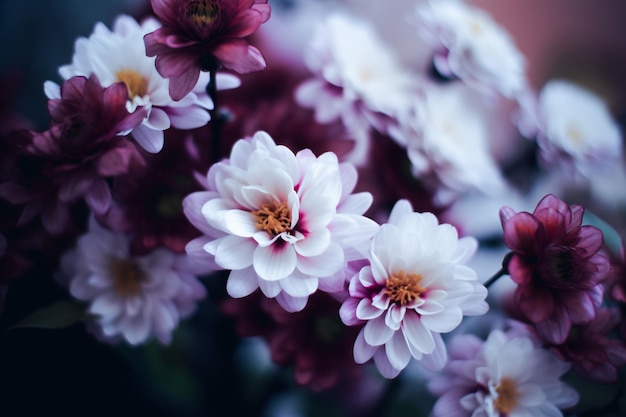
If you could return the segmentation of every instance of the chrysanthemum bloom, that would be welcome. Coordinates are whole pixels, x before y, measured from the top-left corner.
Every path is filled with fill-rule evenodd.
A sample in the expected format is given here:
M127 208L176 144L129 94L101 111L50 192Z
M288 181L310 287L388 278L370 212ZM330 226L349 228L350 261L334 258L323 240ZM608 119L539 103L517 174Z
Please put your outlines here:
M597 313L595 318L589 323L573 326L566 340L562 345L552 346L552 350L563 360L571 363L573 369L583 378L602 383L614 383L618 381L618 369L626 363L626 342L610 334L616 331L618 326L622 321L621 313L616 309L610 308L602 308Z
M602 302L603 288L600 282L609 268L609 261L600 251L603 244L603 236L600 230L592 226L581 226L584 208L577 205L569 206L550 193L540 201L532 214L525 212L517 213L507 206L500 209L500 217L504 232L504 243L513 251L508 266L508 272L513 280L518 286L515 291L515 299L525 319L533 323L542 338L556 344L562 343L566 338L573 323L577 324L589 322L595 317L596 309Z
M517 334L507 334L499 330L493 330L483 344L472 336L461 335L451 341L453 355L440 376L435 377L429 384L429 388L435 395L441 395L433 409L433 417L455 416L460 417L493 417L562 416L562 410L574 406L578 401L578 393L559 379L569 369L569 365L561 361L548 350L543 348L529 336Z
M119 82L103 89L96 75L87 78L80 76L74 77L64 82L60 90L60 98L47 101L51 120L50 128L43 132L26 132L25 159L31 158L32 169L23 168L23 177L4 184L0 193L11 202L26 205L25 210L32 214L40 211L44 226L51 232L60 232L69 216L69 205L83 198L95 213L101 214L108 210L111 200L110 189L106 179L126 173L133 164L143 164L143 159L135 145L124 135L145 117L144 108L138 108L131 114L126 109L128 94L125 85Z
M391 51L379 38L374 29L362 21L342 15L337 14L331 16L317 28L306 57L309 69L314 73L314 77L303 82L296 91L296 98L300 105L314 109L316 120L322 124L341 119L356 140L356 146L351 157L355 164L362 164L367 157L369 132L373 126L383 133L399 112L405 111L415 97L410 93L417 89L407 70L403 68Z
M151 57L156 56L156 68L163 77L170 79L169 91L173 100L180 100L194 88L202 71L217 70L220 66L241 73L246 73L264 69L266 65L263 57L258 49L252 46L244 39L256 32L260 25L269 19L271 10L267 0L151 0L153 11L161 20L164 26L148 34L144 38L147 56Z
M95 321L102 336L113 341L121 337L133 345L143 343L153 336L166 345L170 342L172 333L179 323L180 318L188 316L194 311L197 301L205 297L205 289L198 281L185 255L176 254L166 249L157 249L145 256L133 257L129 255L129 239L126 235L109 231L92 219L89 226L89 231L78 239L77 247L62 257L58 281L66 282L71 294L78 299L88 303L87 312L96 316Z
M408 129L403 137L414 175L421 179L433 189L435 204L446 205L463 194L473 192L496 194L504 189L505 182L490 150L490 136L492 127L489 117L492 110L476 92L461 84L453 84L425 89L425 99L419 103L419 110L416 115L400 125L403 129Z
M337 315L340 302L329 294L318 292L311 296L307 305L302 311L294 313L287 312L273 299L269 299L258 291L249 296L241 299L227 298L222 305L222 311L234 318L238 333L243 337L261 336L268 344L273 361L282 366L292 367L294 379L297 384L316 390L324 390L336 385L341 381L354 380L361 375L360 369L352 359L352 344L358 330L343 325Z
M427 369L438 370L444 365L447 355L441 334L454 330L460 323L464 315L480 315L487 311L487 289L478 282L475 271L463 264L473 255L477 247L476 240L470 237L458 238L456 229L448 224L440 224L432 213L415 213L407 201L401 200L394 206L388 223L382 225L372 240L368 266L363 267L350 281L349 287L350 297L342 305L340 312L343 322L348 325L364 325L355 341L354 356L356 363L364 363L373 357L376 365L383 376L390 378L397 376L408 364L412 357L421 361Z
M563 80L552 80L545 84L540 93L538 107L538 132L537 141L541 150L541 156L549 164L555 163L562 164L565 168L584 175L591 169L605 169L609 163L616 164L622 154L622 137L618 124L614 119L606 102L598 95L576 84Z
M192 194L183 201L185 212L190 220L205 236L190 242L186 250L195 259L214 259L219 267L231 270L227 284L227 292L234 297L244 297L260 287L266 297L275 298L288 311L298 311L305 307L309 295L319 288L326 291L342 290L345 278L341 271L352 254L353 248L360 246L370 238L377 228L376 223L362 215L372 201L368 193L351 194L354 178L343 174L355 172L353 167L347 171L332 152L316 157L307 149L294 154L287 148L276 144L266 132L258 132L249 140L242 139L234 144L229 160L212 165L207 177L207 191Z
M462 1L450 0L431 0L416 6L416 25L432 42L434 53L433 63L438 72L444 76L458 78L476 88L494 90L509 98L515 97L525 90L525 59L515 45L510 35L485 12Z
M152 153L159 152L163 145L163 131L171 126L187 129L198 128L210 120L209 111L214 106L205 91L205 87L208 82L208 76L198 81L194 89L178 101L173 101L169 94L169 81L159 75L155 67L154 59L145 55L144 35L159 28L160 24L154 19L148 19L139 24L130 16L122 15L115 20L112 32L103 23L97 23L92 34L87 38L80 38L76 41L72 63L59 68L60 75L65 79L80 75L87 77L94 73L105 88L116 82L122 82L126 84L129 96L126 104L129 112L133 112L138 105L146 110L146 116L142 123L132 129L132 135L141 147ZM48 98L54 98L54 83L47 82Z

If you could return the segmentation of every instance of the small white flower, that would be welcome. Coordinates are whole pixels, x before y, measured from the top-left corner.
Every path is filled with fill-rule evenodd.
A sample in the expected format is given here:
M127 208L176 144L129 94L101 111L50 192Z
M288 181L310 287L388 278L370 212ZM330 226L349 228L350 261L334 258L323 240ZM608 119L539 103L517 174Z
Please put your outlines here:
M562 80L552 80L545 85L540 93L538 110L539 126L538 142L541 148L543 158L549 162L560 162L571 163L577 171L584 174L592 168L605 165L609 162L616 162L622 154L622 137L618 126L613 118L607 105L600 97L576 84Z
M524 90L526 85L525 74L525 60L508 33L500 26L484 11L457 0L431 0L417 6L416 11L417 20L416 25L427 36L431 38L435 54L434 64L438 71L444 75L457 77L471 85L482 89L486 87L498 91L505 96L511 98L516 96Z
M305 59L308 66L315 76L301 84L296 92L296 98L302 106L313 108L317 122L326 123L340 118L357 141L356 148L353 152L352 161L358 164L364 161L368 149L369 133L371 127L384 131L386 126L395 115L410 104L411 96L410 92L415 89L408 73L397 60L389 47L385 45L372 27L364 22L342 14L333 14L317 28Z
M471 415L477 417L499 417L504 415L508 417L549 416L562 417L561 409L575 405L579 399L576 391L558 379L569 369L569 364L560 360L549 351L541 347L532 339L523 335L509 336L498 330L493 330L483 345L479 355L479 360L483 361L483 365L476 368L475 373L476 382L483 388L462 397L459 404Z
M445 364L447 355L441 334L454 330L461 322L464 315L477 315L485 313L488 307L485 301L487 289L477 281L476 273L464 264L474 253L477 247L476 240L470 237L458 238L456 228L447 224L440 224L432 213L415 213L407 200L400 200L394 207L387 224L383 224L373 238L369 258L369 264L352 277L349 287L350 297L343 304L339 312L343 321L347 325L364 325L357 338L354 348L354 358L357 363L364 363L373 357L376 365L383 376L390 378L397 376L408 364L412 357L420 361L430 370L440 369Z
M143 123L132 130L132 135L140 146L150 153L157 153L162 149L164 140L163 131L171 126L181 129L193 129L205 125L210 119L208 110L213 108L212 100L205 91L205 87L208 83L208 74L202 74L194 90L179 101L174 101L169 94L169 81L159 75L154 64L155 58L146 56L143 36L157 29L161 25L158 21L150 18L139 24L131 16L121 15L115 20L112 31L100 22L95 25L93 33L87 38L79 38L75 44L75 52L71 64L59 67L59 73L65 80L78 75L87 76L96 75L104 88L116 82L125 82L129 91L128 111L132 112L140 105L148 111ZM220 88L231 88L238 85L238 78L220 73L218 84ZM49 98L56 98L58 87L48 80L45 86L45 91Z
M207 181L209 191L190 194L183 203L187 218L206 235L189 243L186 249L193 259L206 258L209 267L214 261L219 267L231 270L227 284L227 292L234 297L245 297L258 288L269 298L275 298L287 311L298 311L305 307L309 295L318 289L337 291L342 289L345 277L341 272L346 264L355 254L353 248L357 248L375 232L377 224L361 215L372 202L368 193L351 195L355 171L339 164L336 155L329 152L316 158L310 150L299 151L295 156L287 147L277 145L266 132L258 132L249 140L241 140L235 143L229 160L213 165L208 172Z
M408 158L411 162L414 175L429 183L436 190L435 199L437 203L447 204L454 198L465 193L478 191L489 194L496 194L502 191L505 183L489 148L490 128L488 116L489 109L481 96L462 84L454 84L447 86L433 86L425 92L425 98L413 119L409 123L417 134L405 134Z
M77 248L63 255L58 281L69 288L70 293L78 299L88 303L88 312L96 316L97 334L112 341L122 338L134 345L146 342L152 335L165 344L170 342L172 333L181 318L190 315L195 309L197 301L205 297L206 291L198 281L185 255L176 254L166 249L157 249L146 256L134 257L129 254L130 239L126 235L107 230L91 219L89 231L78 239Z

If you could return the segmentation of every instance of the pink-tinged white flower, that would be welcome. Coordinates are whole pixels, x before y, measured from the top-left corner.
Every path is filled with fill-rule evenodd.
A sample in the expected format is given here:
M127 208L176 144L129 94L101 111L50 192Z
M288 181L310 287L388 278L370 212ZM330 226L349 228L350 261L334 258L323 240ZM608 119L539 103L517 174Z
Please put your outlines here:
M354 345L354 358L357 363L364 363L373 357L376 365L383 376L390 378L397 376L408 364L412 357L421 361L426 368L433 370L440 369L446 361L447 355L441 334L454 330L461 322L464 315L480 315L487 311L487 289L478 282L475 271L463 264L475 253L478 244L473 237L458 237L456 229L448 224L439 224L434 214L414 212L407 200L400 200L393 208L388 223L382 225L373 238L369 256L369 264L352 277L349 286L350 297L342 305L340 312L343 322L348 325L363 325Z
M327 123L340 118L357 141L357 148L353 151L352 160L356 163L362 163L367 155L370 128L374 128L385 132L386 127L397 114L409 106L412 99L411 92L415 90L411 77L396 58L390 48L384 44L373 28L366 23L345 15L335 14L319 25L313 36L305 61L315 77L303 82L296 91L296 98L300 105L314 109L316 120L321 123Z
M403 137L414 175L426 181L435 191L435 201L439 204L446 204L463 193L476 192L497 194L503 191L505 182L490 150L491 127L489 117L490 108L483 100L481 96L462 84L454 84L445 86L433 86L425 91L425 99L421 102L419 110L406 124L404 128L406 132L399 132Z
M122 15L115 20L111 31L103 23L97 23L92 34L87 38L79 38L76 42L72 63L59 68L60 75L65 79L78 75L89 76L95 73L104 87L117 82L125 82L129 95L126 106L131 113L136 107L143 107L147 113L141 124L132 128L132 135L140 146L150 153L159 152L163 146L164 137L163 132L171 126L180 129L191 129L203 126L210 120L209 110L213 108L212 100L204 90L209 80L207 74L199 79L192 90L178 101L174 101L168 91L170 82L159 74L155 67L155 58L146 56L143 36L161 26L156 19L146 19L140 24L130 16ZM237 80L232 76L220 73L219 85L229 87L237 84ZM46 92L50 98L55 98L55 85L49 81L46 85Z
M561 361L548 350L541 347L537 341L528 334L493 330L484 343L472 335L461 335L451 339L451 356L442 373L429 382L429 390L440 397L433 408L433 417L498 417L563 416L562 410L574 406L578 401L578 394L574 389L560 380L561 376L569 369L569 365Z
M594 168L605 168L610 163L615 164L622 155L622 136L618 125L612 116L609 107L603 99L591 91L571 82L563 80L552 80L545 84L540 93L538 107L538 135L537 140L541 150L542 157L549 163L565 163L565 166L573 167L576 171L583 174Z
M159 73L170 80L169 92L175 100L179 100L192 91L200 76L201 71L213 71L223 67L241 73L263 70L267 64L258 49L248 44L245 39L255 33L261 25L270 18L271 10L267 0L151 0L152 9L162 22L164 26L147 34L144 39L146 55L152 57L156 56L156 67Z
M602 232L594 226L582 225L584 207L577 205L569 205L549 193L537 205L533 213L517 212L506 206L501 208L500 217L504 234L504 243L512 251L506 267L513 281L518 285L515 291L515 300L525 320L533 324L541 338L555 344L562 344L567 337L573 324L589 323L594 318L603 298L603 287L601 283L610 267L608 260L601 250L604 241Z
M444 76L458 78L477 88L494 90L509 98L513 98L525 90L525 59L516 46L511 36L484 11L458 0L431 0L416 6L416 25L431 42L434 50L433 64L438 72Z
M368 193L351 194L354 181L354 168L346 170L334 154L329 152L317 157L307 149L294 154L284 146L277 145L266 132L257 132L252 138L239 140L233 147L230 159L213 165L208 172L207 181L208 191L190 194L183 202L187 217L205 236L190 242L186 248L192 258L204 262L209 268L213 260L221 268L231 270L227 284L227 293L236 298L247 296L258 288L269 298L275 298L288 311L303 310L309 296L319 288L325 291L334 292L342 289L345 278L342 272L347 262L358 255L353 248L363 245L376 230L377 224L362 215L372 201Z
M122 338L134 345L143 343L153 336L166 345L170 342L172 333L182 318L188 316L194 311L197 301L205 297L206 291L198 281L185 255L176 254L166 249L157 249L145 256L133 257L129 254L129 236L107 230L92 219L87 233L78 238L77 247L62 257L59 281L67 284L70 293L78 299L88 303L87 312L96 316L95 321L100 335L112 341Z

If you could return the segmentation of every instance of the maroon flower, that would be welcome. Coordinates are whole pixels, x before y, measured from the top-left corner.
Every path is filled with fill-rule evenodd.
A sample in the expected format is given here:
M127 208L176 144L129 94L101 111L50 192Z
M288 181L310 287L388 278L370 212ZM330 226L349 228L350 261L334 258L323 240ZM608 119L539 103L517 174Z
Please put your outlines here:
M572 369L585 379L603 383L614 383L618 381L618 368L626 363L626 346L623 341L610 336L621 321L619 310L610 308L605 308L598 311L594 320L586 324L573 326L569 335L563 345L553 346L552 350L563 360L572 363Z
M144 108L138 108L134 113L127 113L128 90L122 82L103 88L96 76L92 75L89 79L79 76L66 80L61 87L61 98L48 100L48 108L52 120L49 130L42 133L32 133L32 145L29 151L46 161L44 172L58 185L58 197L61 202L69 203L83 197L94 212L103 213L108 209L111 197L109 187L104 178L118 176L127 172L131 164L142 164L143 160L136 147L124 134L141 123L146 114Z
M197 82L200 71L215 70L221 66L242 73L265 69L265 61L258 49L248 44L244 38L253 34L261 24L269 19L271 10L267 0L150 0L153 10L163 23L162 27L144 37L147 56L156 56L156 68L163 77L170 78L170 94L174 100L179 100L191 91Z
M352 348L357 329L344 326L339 317L340 302L328 294L319 292L313 294L304 310L296 313L288 313L273 299L268 299L258 291L247 297L238 299L227 298L222 305L222 311L235 319L237 330L241 336L261 336L266 340L270 348L272 360L282 366L293 366L293 373L296 384L318 390L327 389L343 381L360 375L360 369L355 363L352 356Z
M578 324L587 323L595 317L596 309L602 302L603 290L600 282L609 268L608 259L599 251L603 244L603 236L600 230L592 226L581 226L584 208L577 205L569 206L553 195L547 195L539 203L532 214L525 212L517 213L508 207L504 207L499 211L504 233L504 242L512 251L508 265L508 273L518 285L515 292L515 300L524 318L535 325L538 333L542 338L556 344L562 343L569 333L572 323Z

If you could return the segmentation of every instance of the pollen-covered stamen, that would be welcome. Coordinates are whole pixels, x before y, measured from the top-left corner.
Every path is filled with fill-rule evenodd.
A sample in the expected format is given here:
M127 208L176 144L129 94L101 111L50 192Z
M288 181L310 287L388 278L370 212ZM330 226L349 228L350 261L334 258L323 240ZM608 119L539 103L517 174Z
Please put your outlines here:
M124 82L128 90L130 100L132 100L136 97L142 97L147 94L148 88L147 82L145 78L140 74L136 71L132 70L123 69L116 72L116 80L119 82Z
M109 269L113 280L114 288L118 295L123 297L135 295L140 291L142 282L145 282L147 278L144 272L137 263L129 259L120 258L116 259L112 259L109 264Z
M279 203L272 202L263 205L261 209L251 212L256 217L257 223L256 227L269 233L273 236L276 236L284 232L291 232L291 212L286 203L284 202Z
M405 274L401 269L399 272L389 277L386 282L386 287L385 294L394 302L404 305L409 303L415 300L424 293L425 289L420 284L422 276L418 274L409 273Z
M498 385L495 389L498 397L494 401L494 408L499 412L506 415L510 414L517 405L518 404L519 394L514 380L507 377L503 377Z
M186 18L193 23L200 26L205 25L209 25L215 21L219 14L220 10L215 0L192 0L187 2L184 13Z

